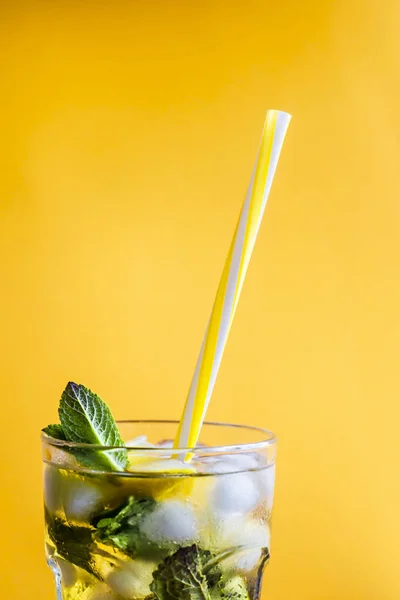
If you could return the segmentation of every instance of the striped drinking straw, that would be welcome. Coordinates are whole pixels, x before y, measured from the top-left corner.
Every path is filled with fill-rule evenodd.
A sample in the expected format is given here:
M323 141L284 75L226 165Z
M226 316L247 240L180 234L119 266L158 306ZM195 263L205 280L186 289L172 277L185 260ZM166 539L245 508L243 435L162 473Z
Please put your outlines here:
M196 445L214 386L248 266L266 205L285 135L291 118L289 114L275 110L269 110L267 113L260 147L250 184L239 218L222 274L214 304L200 352L174 444L174 448L192 448Z

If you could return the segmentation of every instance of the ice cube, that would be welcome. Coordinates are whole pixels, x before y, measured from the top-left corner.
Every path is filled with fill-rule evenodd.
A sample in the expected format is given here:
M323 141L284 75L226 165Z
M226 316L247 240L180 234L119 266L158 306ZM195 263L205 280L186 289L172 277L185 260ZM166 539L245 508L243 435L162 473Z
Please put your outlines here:
M157 452L157 456L161 457L170 458L173 454L173 453L169 451L173 448L173 444L174 444L173 440L165 439L157 443L157 448L166 450L164 451L166 452L158 453Z
M208 472L216 474L221 473L236 473L250 470L257 469L258 463L254 456L238 455L227 455L220 459L206 462L208 466Z
M203 472L218 473L234 473L242 471L255 470L260 469L260 463L258 455L254 453L239 453L237 454L214 455L206 456L201 456L196 458L196 463L199 467L199 471Z
M242 547L241 549L226 560L226 565L231 568L238 569L245 571L250 571L257 565L260 560L263 548L269 548L270 544L270 533L268 524L263 521L255 519L243 519L243 517L232 517L230 518L224 518L215 523L213 530L211 544L216 550L221 551L231 548Z
M234 473L235 472L235 468L233 464L229 462L225 462L221 460L219 460L212 463L209 463L208 472L209 473L217 475L218 474Z
M56 465L60 468L75 468L79 465L76 459L71 453L56 445L48 445L45 450L45 459L48 464Z
M198 537L198 528L193 510L188 504L175 500L168 500L159 503L155 510L145 518L141 526L141 531L149 540L162 546L169 545L194 542Z
M232 563L235 567L244 571L249 571L255 568L259 563L264 549L270 547L270 534L268 525L265 523L258 523L254 522L243 529L242 543L248 545L237 556L232 558Z
M215 463L219 462L219 458L213 455L208 456L202 455L196 455L193 459L192 464L196 466L196 471L200 473L207 473L211 471L212 467Z
M148 451L157 447L148 441L146 435L142 435L125 442L128 449L128 459L131 464L135 464L139 460L151 460L151 453ZM140 448L143 448L143 451L140 451ZM133 450L129 448L135 448Z
M254 480L260 492L263 501L265 501L269 510L271 510L273 505L274 494L275 478L275 464L270 466L253 473Z
M154 447L154 445L149 442L146 435L140 435L136 437L129 440L125 442L125 444L128 448L130 447L134 448L141 447Z
M108 585L117 596L124 599L143 598L147 596L150 592L149 587L153 577L152 573L156 568L156 564L149 561L135 560L113 570L109 573L106 580Z
M93 479L70 475L63 478L62 489L62 502L67 520L78 521L84 521L90 518L94 514L104 509L108 502L108 498L112 496L112 487L105 480L97 483Z
M233 474L224 474L222 469L226 469L225 473L229 472L229 467L228 463L223 463L219 465L213 465L212 471L216 473L221 473L221 475L216 477L216 482L212 493L211 506L216 512L222 515L233 514L242 514L253 511L259 502L261 497L261 492L255 481L252 473L241 472Z
M131 463L141 458L148 458L149 454L148 450L156 447L155 445L147 441L147 436L143 435L132 439L126 442L126 446L128 447L128 458ZM140 448L143 448L143 452L140 451ZM135 448L134 450L130 450L130 448Z
M255 469L259 468L259 463L257 455L248 453L239 453L237 454L229 454L225 455L220 459L225 463L233 465L235 471Z
M61 508L61 490L62 476L60 473L58 468L47 465L45 465L44 470L44 499L45 505L50 512L54 512Z

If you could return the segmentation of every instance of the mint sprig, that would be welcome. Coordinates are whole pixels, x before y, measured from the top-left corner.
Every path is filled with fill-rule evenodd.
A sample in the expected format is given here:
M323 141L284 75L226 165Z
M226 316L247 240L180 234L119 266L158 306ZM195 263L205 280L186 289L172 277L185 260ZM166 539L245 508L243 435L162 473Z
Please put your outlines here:
M217 590L217 586L222 576L222 572L212 553L202 549L195 545L180 548L173 554L164 559L153 574L153 580L149 587L157 600L174 600L178 598L182 600L211 600Z
M106 446L125 446L112 414L109 408L99 396L83 385L69 382L62 395L58 411L62 428L68 441ZM100 452L102 465L115 470L124 470L128 463L126 450Z
M154 510L156 503L152 498L146 498L136 499L131 495L125 505L113 510L102 516L96 525L96 539L107 545L117 548L132 558L134 558L139 555L158 552L158 546L147 539L140 529L141 524L144 518Z
M55 439L61 440L65 440L67 439L61 425L59 424L50 424L41 430L49 436Z
M60 424L46 426L43 430L46 434L56 439L85 444L93 444L103 446L112 446L120 447L116 450L103 451L93 448L70 448L69 451L75 455L79 462L91 468L101 468L107 470L124 470L128 463L127 451L123 448L124 444L115 421L109 408L99 396L84 386L70 381L66 387L60 400L59 409Z
M69 562L95 576L100 579L92 554L93 547L92 534L92 529L85 526L72 525L53 515L47 509L45 512L45 520L48 535L55 548L58 555Z

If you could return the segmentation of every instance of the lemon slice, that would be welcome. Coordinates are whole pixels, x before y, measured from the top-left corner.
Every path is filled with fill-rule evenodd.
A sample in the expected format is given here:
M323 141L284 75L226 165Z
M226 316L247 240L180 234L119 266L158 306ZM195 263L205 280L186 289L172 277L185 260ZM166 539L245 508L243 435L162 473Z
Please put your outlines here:
M146 457L135 455L136 456L128 455L129 464L126 471L140 474L145 473L150 473L170 475L178 475L191 474L196 472L195 467L191 464L181 462L177 459L169 458L156 459L152 457L144 456Z
M191 492L193 485L193 477L189 477L197 471L194 466L190 464L186 464L176 459L170 458L159 459L131 453L133 454L128 455L129 461L127 472L131 474L130 477L125 478L124 485L129 489L131 493L137 497L143 496L148 497L152 497L157 500L174 497L187 497Z

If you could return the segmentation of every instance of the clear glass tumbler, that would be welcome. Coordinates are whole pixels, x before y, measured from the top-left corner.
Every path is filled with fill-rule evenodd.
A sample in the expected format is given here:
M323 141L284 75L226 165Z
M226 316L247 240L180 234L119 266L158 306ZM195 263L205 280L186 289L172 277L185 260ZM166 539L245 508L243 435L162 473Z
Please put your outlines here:
M117 423L128 449L103 447L56 440L42 433L47 560L55 576L58 600L229 600L255 600L259 599L263 571L270 555L270 530L275 474L276 438L271 432L259 428L219 423L204 423L201 440L196 448L171 450L172 442L178 423L173 421L124 421ZM100 458L118 452L128 452L129 466L122 472L104 470L109 462ZM94 468L97 456L99 468Z

